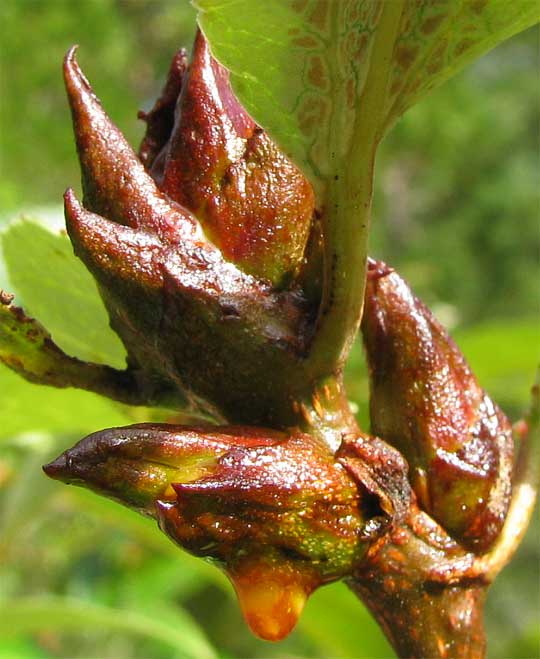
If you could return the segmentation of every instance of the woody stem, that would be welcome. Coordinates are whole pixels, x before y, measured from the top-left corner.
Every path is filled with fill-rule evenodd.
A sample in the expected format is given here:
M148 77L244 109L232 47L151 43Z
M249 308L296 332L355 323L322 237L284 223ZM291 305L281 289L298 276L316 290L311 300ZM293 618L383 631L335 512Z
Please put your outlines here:
M382 542L348 581L349 586L371 611L401 659L484 659L486 643L483 622L483 608L487 587L485 580L472 574L468 578L466 571L458 579L453 571L446 574L439 567L448 562L449 556L466 561L470 557L440 533L440 528L422 512L414 511L408 524L398 529Z

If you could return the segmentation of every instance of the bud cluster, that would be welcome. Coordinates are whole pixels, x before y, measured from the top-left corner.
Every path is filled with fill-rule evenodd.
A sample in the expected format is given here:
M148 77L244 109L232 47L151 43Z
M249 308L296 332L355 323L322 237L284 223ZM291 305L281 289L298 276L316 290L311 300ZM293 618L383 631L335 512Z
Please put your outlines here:
M169 405L210 420L204 425L144 424L95 432L45 467L48 476L95 490L155 519L170 539L194 554L214 560L231 577L249 626L264 639L279 640L292 629L309 594L321 585L341 578L356 579L354 589L374 599L384 591L384 606L371 605L376 612L410 600L428 607L425 583L435 579L433 565L445 555L469 567L498 540L510 505L513 443L509 422L479 385L456 345L396 272L379 261L369 262L362 331L370 376L371 435L359 429L348 407L339 362L323 378L310 367L310 348L318 327L321 298L321 216L310 183L242 108L229 85L228 72L213 58L202 34L198 33L190 62L183 50L175 55L162 94L149 112L139 114L148 126L138 156L106 114L78 66L73 48L66 57L64 70L82 173L83 204L70 189L65 196L66 225L76 253L95 277L113 327L127 348L128 368L120 374L98 369L99 384L115 375L116 391L129 383L135 401L153 404L166 398ZM1 346L11 346L22 322L33 325L0 290L0 311L10 321L8 342L0 330L0 359L16 363ZM70 359L51 350L51 338L40 325L41 351L53 352L58 364ZM71 385L83 366L93 375L96 366L70 361ZM447 569L447 582L454 584L457 572ZM49 358L42 369L52 383Z

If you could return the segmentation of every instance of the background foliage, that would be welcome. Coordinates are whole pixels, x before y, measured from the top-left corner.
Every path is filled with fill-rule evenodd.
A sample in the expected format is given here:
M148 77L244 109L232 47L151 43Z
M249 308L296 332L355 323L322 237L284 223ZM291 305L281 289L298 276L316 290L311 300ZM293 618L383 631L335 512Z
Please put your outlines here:
M390 657L391 651L366 612L341 584L326 587L312 598L296 632L277 646L253 639L243 623L227 583L215 569L178 551L149 521L84 491L50 482L41 474L40 465L93 429L147 419L150 411L129 409L84 392L34 387L0 366L0 658L143 657L314 657ZM387 137L379 156L371 252L396 266L453 332L484 385L515 420L524 409L540 348L538 325L538 131L539 127L538 34L534 29L507 42L414 108ZM150 106L177 46L190 44L194 27L192 9L176 0L5 0L0 9L0 225L22 214L53 225L61 224L60 198L65 188L79 179L59 64L69 45L79 42L81 63L108 111L135 144L143 133L135 109ZM19 223L4 236L0 286L18 293L17 299L42 318L62 345L78 355L121 361L122 353L114 338L104 339L105 325L91 285L63 239L40 239L39 230ZM515 560L490 591L487 616L492 659L540 657L539 529L535 524ZM350 393L366 426L367 395L363 359L358 345L349 364Z

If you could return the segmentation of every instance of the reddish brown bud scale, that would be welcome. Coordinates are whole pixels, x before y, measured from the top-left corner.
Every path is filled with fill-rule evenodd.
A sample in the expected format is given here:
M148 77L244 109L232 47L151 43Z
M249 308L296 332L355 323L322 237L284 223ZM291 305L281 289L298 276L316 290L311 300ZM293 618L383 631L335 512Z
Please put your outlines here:
M383 502L384 485L364 489L332 455L321 441L297 431L286 433L259 428L140 424L128 427L105 430L90 435L44 468L48 475L68 483L83 485L157 519L161 528L173 541L194 554L216 560L230 577L237 591L246 620L257 634L272 641L283 638L293 627L309 594L319 586L349 574L366 553L368 546L388 528L393 514Z
M298 376L299 357L305 350L305 303L296 291L275 292L270 283L247 274L225 259L219 249L206 239L197 218L161 191L104 111L78 66L72 49L66 57L64 71L83 176L86 209L79 204L70 190L66 196L66 224L76 252L96 279L111 318L111 324L126 346L130 368L137 371L142 387L154 389L154 382L163 383L162 388L179 393L170 400L185 403L187 398L193 411L221 419L234 411L235 421L268 424L283 408L284 382ZM181 78L177 62L174 77L163 99L163 113L170 112L170 97L178 87ZM151 140L157 140L157 120L170 121L156 111L151 120ZM283 420L287 424L295 422L292 410Z
M145 168L150 171L155 181L161 181L163 173L163 167L166 151L165 147L174 126L175 110L177 101L188 65L188 57L185 49L181 49L175 55L172 60L165 85L159 97L149 112L139 111L138 117L147 123L146 133L139 149L139 157Z
M371 261L369 267L364 317L362 327L370 373L371 393L370 407L372 432L399 449L409 461L411 482L422 506L453 535L474 551L485 551L496 538L504 521L510 498L513 444L510 423L480 387L460 351L426 307L416 298L398 274L383 264Z
M114 428L101 431L89 435L44 468L48 475L66 482L81 485L116 499L147 514L153 514L155 499L176 496L172 486L173 482L186 482L199 478L215 468L219 457L234 447L251 448L275 443L286 438L286 434L271 430L233 426L224 428L193 426L176 426L165 424L138 424L125 428Z
M148 116L148 131L141 147L141 158L160 187L168 196L196 214L207 235L220 249L224 257L240 266L246 272L269 279L278 286L291 278L301 265L314 211L314 195L311 186L296 166L279 151L264 131L257 126L238 102L230 87L228 71L213 59L205 39L199 31L187 75L181 76L175 58L160 101ZM172 96L176 90L178 97L174 127L171 121ZM162 143L157 146L157 135ZM164 139L167 129L171 133Z

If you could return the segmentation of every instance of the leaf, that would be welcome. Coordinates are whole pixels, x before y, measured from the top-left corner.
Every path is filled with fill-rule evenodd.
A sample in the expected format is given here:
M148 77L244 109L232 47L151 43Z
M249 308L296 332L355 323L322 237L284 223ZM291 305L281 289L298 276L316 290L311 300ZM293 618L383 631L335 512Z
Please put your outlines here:
M187 554L182 554L176 546L175 560L170 560L170 557L154 556L148 557L134 575L131 571L121 583L123 600L131 602L131 606L149 610L159 602L163 603L168 600L178 603L186 600L207 587L212 582L204 578L204 570L193 569L190 561L183 560ZM208 565L201 561L197 560L196 565Z
M340 2L295 0L267 3L254 3L250 0L197 0L195 4L199 11L199 22L211 45L213 54L230 70L233 88L248 111L272 136L283 150L301 166L316 186L335 171L335 163L347 155L360 106L359 99L367 87L385 90L383 67L377 70L377 81L370 72L374 61L373 43L378 39L381 54L392 47L397 23L401 15L402 1L382 4L371 2Z
M1 235L4 258L10 280L15 291L22 299L29 314L40 319L49 330L55 341L66 353L88 361L107 364L121 368L125 368L125 351L118 337L110 328L107 314L94 282L82 263L75 257L67 235L53 233L34 221L24 219L9 225Z
M374 619L353 593L348 590L343 583L336 583L319 590L310 598L299 624L301 632L315 642L322 654L336 659L352 657L375 659L387 659L395 655Z
M404 0L388 2L331 2L327 0L285 0L278 2L255 3L250 0L198 0L199 22L216 58L231 70L231 83L245 108L307 175L314 187L319 206L323 209L322 222L324 258L323 288L318 330L313 341L310 358L310 380L322 379L343 366L361 317L365 269L366 247L372 191L373 162L381 123L380 109L386 93L392 53Z
M179 608L175 610L174 621L163 622L139 612L109 607L75 598L47 596L12 599L0 606L0 635L5 638L17 634L48 630L60 630L64 631L95 628L101 631L114 631L147 637L164 643L176 650L175 657L198 659L211 659L216 653L200 629L187 613Z
M521 414L529 403L531 381L533 382L537 365L540 361L540 333L537 319L517 321L492 322L461 330L456 333L455 339L472 366L480 382L503 407L509 406Z
M401 24L399 37L395 46L388 98L386 102L387 125L391 125L400 115L424 96L461 70L467 65L513 35L537 23L540 19L540 4L535 0L445 0L428 0L420 3L406 2Z
M74 506L94 515L101 523L116 529L120 529L134 538L139 544L158 557L162 556L169 562L178 562L178 568L197 575L197 578L206 583L210 583L225 592L231 593L232 589L230 583L221 571L209 562L203 561L182 550L163 534L158 532L155 521L141 515L106 498L99 496L92 492L79 488L69 488L68 492L64 495ZM176 581L175 586L180 587Z
M95 392L125 403L138 405L147 400L144 392L139 391L139 385L135 375L127 371L119 371L102 364L88 363L67 355L53 342L49 333L38 321L27 316L22 309L10 303L10 298L3 295L0 299L0 361L31 382L59 387L75 387Z
M386 125L426 94L476 58L514 34L536 23L540 18L540 4L534 0L434 0L380 2L376 0L283 0L279 2L255 3L251 0L195 0L201 26L211 45L213 53L232 73L231 79L236 93L249 112L304 169L312 179L327 175L333 168L333 159L346 155L355 130L354 123L364 112L363 106L372 96L375 118L365 118Z
M4 366L0 364L0 390L2 394L0 401L0 417L2 421L0 428L0 440L33 431L46 431L57 434L64 433L86 433L100 426L124 425L129 418L123 411L121 407L98 395L73 389L56 389L33 384L27 382Z
M0 641L0 659L47 659L51 656L39 647L37 643L29 639L9 639Z

